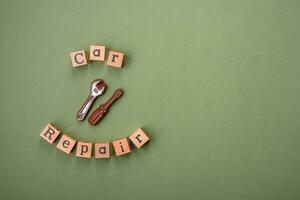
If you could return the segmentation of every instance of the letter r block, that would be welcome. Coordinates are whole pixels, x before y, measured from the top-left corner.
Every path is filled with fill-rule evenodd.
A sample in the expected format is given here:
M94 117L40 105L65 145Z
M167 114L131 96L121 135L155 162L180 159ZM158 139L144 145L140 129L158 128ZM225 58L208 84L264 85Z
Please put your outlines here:
M80 50L82 51L72 52L70 54L72 65L73 67L84 66L82 65L87 65L87 60L86 55L84 50Z
M118 68L122 68L123 66L124 54L119 52L113 51L109 51L108 59L107 64L109 66L110 66Z
M149 138L144 131L140 128L136 131L129 137L133 144L138 148L139 148L145 144L145 143L149 141Z
M59 136L60 132L59 130L52 125L51 124L47 124L47 125L43 130L40 135L43 139L45 139L48 143L52 144L56 139Z

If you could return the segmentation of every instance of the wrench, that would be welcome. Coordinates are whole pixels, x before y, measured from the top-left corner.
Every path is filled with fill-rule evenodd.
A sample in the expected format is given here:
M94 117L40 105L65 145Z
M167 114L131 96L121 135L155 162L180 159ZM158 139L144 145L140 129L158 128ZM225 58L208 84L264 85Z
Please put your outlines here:
M86 116L93 104L97 97L101 95L105 92L106 88L106 83L101 79L97 79L93 81L91 85L91 89L90 94L78 112L76 116L77 120L82 121L84 120Z

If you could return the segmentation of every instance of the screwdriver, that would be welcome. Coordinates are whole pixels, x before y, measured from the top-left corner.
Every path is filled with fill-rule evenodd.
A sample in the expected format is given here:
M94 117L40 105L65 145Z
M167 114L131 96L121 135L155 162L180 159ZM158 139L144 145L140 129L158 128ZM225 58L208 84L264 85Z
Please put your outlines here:
M115 101L119 99L123 94L123 92L120 88L116 90L112 96L106 103L102 104L95 110L94 111L88 119L89 124L92 125L97 125L106 115L109 111L109 109Z

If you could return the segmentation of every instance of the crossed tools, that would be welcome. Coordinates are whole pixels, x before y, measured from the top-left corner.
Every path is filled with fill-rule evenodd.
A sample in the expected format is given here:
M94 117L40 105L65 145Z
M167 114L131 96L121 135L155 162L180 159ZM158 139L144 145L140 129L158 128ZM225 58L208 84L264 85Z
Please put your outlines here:
M106 84L102 79L97 79L92 82L91 87L90 94L76 115L77 120L79 121L83 121L86 117L92 106L97 98L101 95L105 93L107 85ZM89 124L92 125L96 125L105 117L113 103L121 97L123 93L123 92L120 88L116 90L115 90L114 94L110 97L108 101L102 104L97 108L93 112L88 119Z

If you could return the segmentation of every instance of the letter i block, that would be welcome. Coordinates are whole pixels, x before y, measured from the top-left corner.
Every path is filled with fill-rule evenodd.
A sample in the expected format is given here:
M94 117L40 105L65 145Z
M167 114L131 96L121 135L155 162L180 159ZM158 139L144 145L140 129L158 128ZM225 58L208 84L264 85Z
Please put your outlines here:
M97 46L94 45L90 46L90 60L99 61L104 61L105 59L105 46Z
M113 51L109 51L108 59L107 64L109 66L110 66L118 68L122 68L123 64L124 56L124 54L119 52Z
M149 141L149 138L143 130L139 128L137 131L136 131L129 137L130 139L137 148L139 148L145 144L145 143Z
M68 154L70 154L70 153L75 145L76 144L76 140L73 139L64 134L60 140L57 146L57 148L64 152Z
M113 144L116 155L119 156L125 154L130 153L130 149L127 138L125 138L115 141L113 141Z
M92 148L92 143L88 143L82 142L79 141L77 145L77 147L76 156L79 157L87 158L91 158Z
M95 143L95 157L96 159L101 158L109 158L110 156L110 148L109 143Z
M52 144L56 139L59 136L60 132L60 131L53 126L54 125L48 124L43 130L40 135L43 139L45 139L48 143Z
M86 55L84 50L80 50L82 51L72 52L70 54L72 65L73 67L84 66L82 65L87 65L87 60Z

